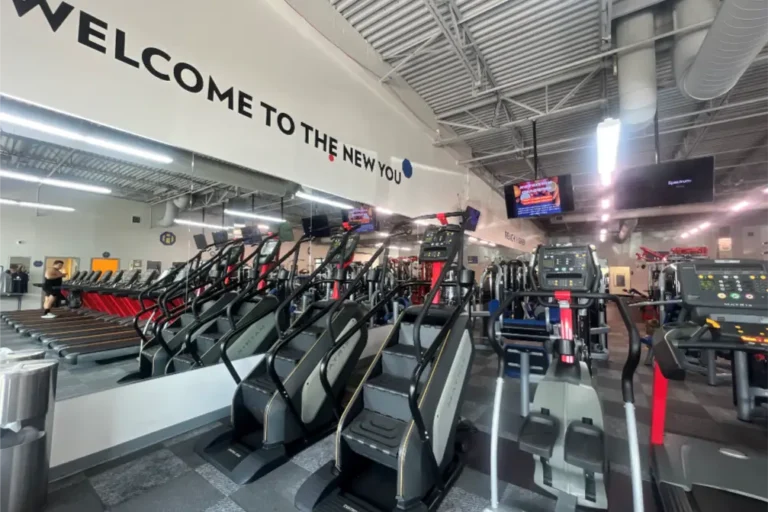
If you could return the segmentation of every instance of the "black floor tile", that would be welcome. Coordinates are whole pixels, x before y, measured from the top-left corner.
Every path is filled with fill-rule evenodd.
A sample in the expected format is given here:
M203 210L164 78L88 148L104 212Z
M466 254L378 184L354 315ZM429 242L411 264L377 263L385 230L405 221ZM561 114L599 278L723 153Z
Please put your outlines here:
M161 444L154 444L147 447L128 454L111 460L89 469L85 470L86 477L91 477L99 474L121 465L137 459L145 455L153 453L163 448Z
M198 511L202 512L224 499L223 495L201 476L193 471L170 481L166 484L152 489L131 499L111 508L110 512L194 512Z
M101 512L106 510L94 489L87 480L81 480L80 482L69 485L54 491L48 494L48 503L45 509L46 512Z
M195 445L199 437L199 436L173 444L167 448L189 466L189 467L194 469L202 465L206 462L195 450Z
M309 477L310 473L302 468L292 463L288 462L267 475L256 481L243 487L231 495L230 499L248 512L295 512L294 501L296 492L303 482Z

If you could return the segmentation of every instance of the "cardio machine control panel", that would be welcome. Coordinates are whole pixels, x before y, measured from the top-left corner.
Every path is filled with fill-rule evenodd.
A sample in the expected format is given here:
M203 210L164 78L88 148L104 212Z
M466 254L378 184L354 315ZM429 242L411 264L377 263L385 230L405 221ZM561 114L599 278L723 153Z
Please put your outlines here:
M333 263L344 263L350 260L354 254L360 238L359 233L352 233L348 239L345 248L330 261ZM342 243L343 235L336 235L332 237L329 252L332 252L338 248Z
M768 262L757 260L698 260L678 263L677 273L683 300L688 307L720 308L736 308L750 310L756 312L768 310Z
M539 288L545 291L567 290L584 292L591 291L597 278L597 269L594 263L592 249L588 246L570 246L566 247L540 246L537 252L537 257L539 281Z
M447 261L449 253L458 246L463 243L463 232L460 226L450 224L442 226L429 226L426 230L423 241L421 246L419 259L423 262L434 262Z
M261 249L257 259L257 266L266 265L272 262L276 255L279 250L280 242L276 239L270 239L264 243Z

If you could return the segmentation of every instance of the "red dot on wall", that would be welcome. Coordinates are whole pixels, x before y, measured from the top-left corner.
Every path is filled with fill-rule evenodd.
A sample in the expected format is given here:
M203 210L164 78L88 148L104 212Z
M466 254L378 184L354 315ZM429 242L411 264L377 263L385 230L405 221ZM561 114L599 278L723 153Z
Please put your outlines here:
M328 156L329 161L333 162L335 159L334 155L330 154Z

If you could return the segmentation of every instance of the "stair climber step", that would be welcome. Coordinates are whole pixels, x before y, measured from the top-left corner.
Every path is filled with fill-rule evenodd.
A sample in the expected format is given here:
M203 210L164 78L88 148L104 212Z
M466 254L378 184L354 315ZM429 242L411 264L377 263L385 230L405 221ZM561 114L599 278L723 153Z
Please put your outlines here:
M275 368L278 374L282 379L286 379L293 369L305 354L305 352L299 349L289 346L281 348L275 357Z
M223 335L223 333L216 331L198 335L196 338L197 349L199 354L203 354L212 348L219 340Z
M410 388L411 380L384 373L367 381L364 386L364 398L365 408L374 412L394 418L403 421L409 421L412 419L410 411L408 396Z
M559 432L559 420L551 415L535 412L531 412L526 418L521 428L519 435L519 448L523 451L547 459L552 457L553 448L557 440Z
M247 378L242 382L243 386L247 387L264 394L271 395L277 390L276 385L266 372L257 376Z
M392 418L367 409L364 409L342 433L343 437L348 441L352 450L359 454L390 468L397 469L399 447L403 436L410 422Z
M404 378L411 379L414 371L417 365L416 350L412 345L398 344L383 350L382 357L383 373L384 373ZM425 382L431 370L431 362L422 373L421 382Z
M306 328L293 339L289 342L289 346L306 352L310 349L321 335L325 332L325 328L317 326L310 326Z
M603 431L597 426L579 421L574 421L569 424L566 432L564 448L564 457L566 462L585 470L594 473L605 473L606 466Z

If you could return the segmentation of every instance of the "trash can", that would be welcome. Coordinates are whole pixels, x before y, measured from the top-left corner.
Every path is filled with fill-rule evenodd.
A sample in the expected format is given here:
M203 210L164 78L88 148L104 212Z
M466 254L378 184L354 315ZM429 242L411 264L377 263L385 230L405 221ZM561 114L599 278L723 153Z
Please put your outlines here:
M48 476L58 362L46 360L25 360L0 363L0 509L4 512L37 512L43 510L47 495Z

